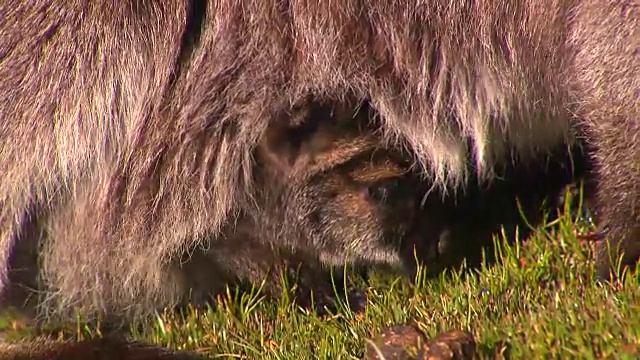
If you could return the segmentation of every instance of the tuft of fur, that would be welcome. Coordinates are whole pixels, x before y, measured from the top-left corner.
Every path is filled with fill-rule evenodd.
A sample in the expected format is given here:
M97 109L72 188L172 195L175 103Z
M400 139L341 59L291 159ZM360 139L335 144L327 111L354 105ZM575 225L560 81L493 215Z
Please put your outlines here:
M349 97L369 103L379 116L382 139L411 149L424 174L443 190L462 184L472 171L489 180L497 166L515 157L522 160L542 158L553 147L583 135L592 143L597 185L597 213L612 245L626 251L624 263L634 263L640 255L639 201L640 149L636 145L639 132L640 12L637 1L557 0L515 1L493 0L470 2L429 1L345 0L340 2L243 0L150 2L105 0L88 2L49 0L24 1L8 0L0 3L0 124L0 291L7 287L9 265L16 243L43 241L49 263L59 249L69 261L61 277L48 279L58 287L85 294L79 302L101 309L120 309L144 299L164 298L166 266L185 250L201 243L207 235L219 231L242 212L251 212L264 184L256 183L254 151L269 128L296 120L288 114L305 107L310 99L343 104ZM598 256L600 274L610 271L606 250Z

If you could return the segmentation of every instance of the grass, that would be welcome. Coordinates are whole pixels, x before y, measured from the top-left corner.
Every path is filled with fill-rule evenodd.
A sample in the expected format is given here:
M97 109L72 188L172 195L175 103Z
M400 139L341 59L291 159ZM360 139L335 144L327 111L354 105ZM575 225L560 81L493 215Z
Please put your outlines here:
M590 245L579 242L575 234L586 230L587 224L566 214L555 221L539 228L534 236L523 245L508 246L504 238L496 238L496 254L500 263L478 269L444 273L438 279L401 279L374 272L369 284L361 284L368 296L368 306L364 313L356 314L343 307L334 314L322 317L296 308L286 296L278 301L267 301L258 294L237 294L230 291L205 310L188 309L181 313L163 312L140 329L131 331L131 338L180 349L190 349L214 358L247 359L360 359L364 355L366 339L376 337L382 326L414 321L429 337L450 329L468 330L476 337L480 358L496 358L533 359L537 358L624 359L637 358L640 353L640 297L639 276L628 276L623 282L612 284L599 284L592 280L594 272ZM91 329L79 328L79 336L91 335Z

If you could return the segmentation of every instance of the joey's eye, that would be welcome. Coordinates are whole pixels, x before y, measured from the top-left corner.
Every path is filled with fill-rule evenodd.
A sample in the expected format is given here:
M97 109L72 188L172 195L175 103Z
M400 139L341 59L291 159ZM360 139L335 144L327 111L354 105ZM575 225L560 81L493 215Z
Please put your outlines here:
M399 180L394 178L395 179L388 179L381 181L375 183L367 187L366 192L368 197L377 201L384 202L388 200L390 196L392 196L399 186Z

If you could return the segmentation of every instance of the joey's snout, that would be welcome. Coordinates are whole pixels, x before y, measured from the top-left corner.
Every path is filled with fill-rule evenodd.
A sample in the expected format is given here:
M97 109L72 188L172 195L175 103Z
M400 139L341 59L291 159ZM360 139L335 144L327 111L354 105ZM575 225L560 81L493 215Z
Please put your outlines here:
M444 269L448 262L449 253L452 247L451 245L452 231L447 227L443 227L438 229L433 229L430 231L418 231L407 237L406 241L402 244L401 257L404 266L413 277L416 274L418 267L426 268L426 273L430 275L435 275Z

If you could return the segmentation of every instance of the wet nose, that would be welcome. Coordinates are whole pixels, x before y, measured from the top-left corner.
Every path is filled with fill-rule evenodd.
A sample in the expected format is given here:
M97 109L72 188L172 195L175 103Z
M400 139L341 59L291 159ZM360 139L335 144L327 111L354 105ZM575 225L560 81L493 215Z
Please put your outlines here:
M437 256L440 257L448 253L451 247L451 233L450 229L446 228L441 233L437 242Z

